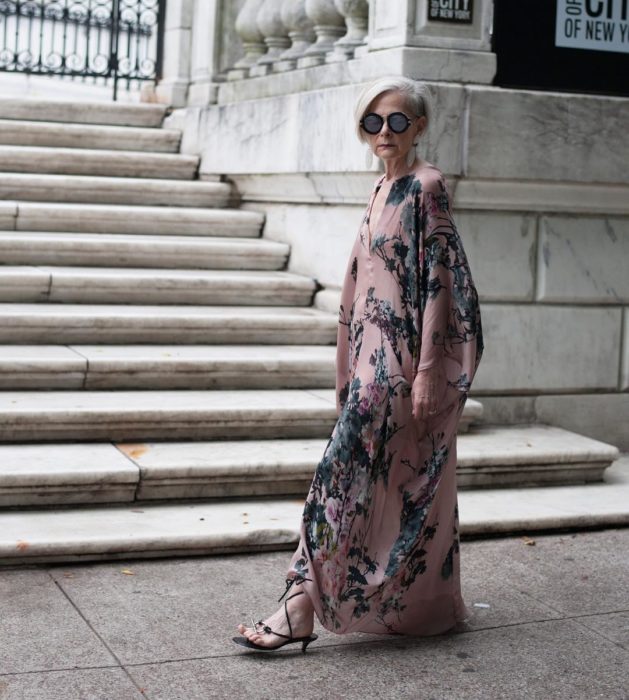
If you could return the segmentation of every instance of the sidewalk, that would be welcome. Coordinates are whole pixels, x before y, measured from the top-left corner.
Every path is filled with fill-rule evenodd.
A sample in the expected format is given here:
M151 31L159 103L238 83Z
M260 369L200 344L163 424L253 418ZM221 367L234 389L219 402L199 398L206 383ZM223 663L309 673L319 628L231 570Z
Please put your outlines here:
M429 638L395 638L360 635L336 636L316 626L319 637L304 657L298 649L265 655L242 651L230 641L237 623L272 612L281 593L290 552L155 560L132 560L0 570L0 699L5 700L125 700L130 699L173 700L252 698L256 700L364 699L461 700L521 699L560 700L629 700L629 528L530 536L533 544L523 537L461 541L463 594L475 617L465 632Z

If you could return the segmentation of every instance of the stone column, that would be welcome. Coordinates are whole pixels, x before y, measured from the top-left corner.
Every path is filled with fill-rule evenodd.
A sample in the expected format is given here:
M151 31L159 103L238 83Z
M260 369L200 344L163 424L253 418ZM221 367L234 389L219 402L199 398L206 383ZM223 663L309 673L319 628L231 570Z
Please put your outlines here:
M221 4L219 0L195 0L194 11L194 20L192 24L191 79L188 94L188 105L206 105L214 102L216 98L217 84L215 79L219 69L220 37L219 29Z
M253 77L266 75L272 68L273 63L280 60L280 55L290 46L291 41L288 35L288 28L284 25L281 15L283 0L265 0L257 16L257 23L267 48L267 52L259 58L255 66L250 69L249 75Z
M318 65L325 62L326 55L334 49L334 42L345 34L345 19L338 11L333 0L306 0L306 13L313 23L317 41L306 50L304 56L297 61L297 68L303 68Z
M254 66L267 49L263 36L258 26L257 20L258 14L265 0L247 0L237 17L235 25L237 33L243 43L244 56L234 64L234 68L227 72L227 80L238 80L248 76L250 67Z
M364 45L368 27L369 4L367 0L335 0L335 5L340 14L344 17L347 28L346 34L335 42L335 47L333 52L327 56L327 61L330 62L341 60L346 60L353 57L355 49Z
M312 21L306 13L306 0L284 0L281 11L281 17L292 42L291 47L282 53L279 61L274 64L274 70L279 72L295 69L298 59L303 56L305 52L316 39Z
M155 96L157 101L170 104L175 107L185 106L190 78L190 72L192 21L194 10L194 0L169 0L166 5L166 13L164 31L164 48L162 70L162 76L155 88Z

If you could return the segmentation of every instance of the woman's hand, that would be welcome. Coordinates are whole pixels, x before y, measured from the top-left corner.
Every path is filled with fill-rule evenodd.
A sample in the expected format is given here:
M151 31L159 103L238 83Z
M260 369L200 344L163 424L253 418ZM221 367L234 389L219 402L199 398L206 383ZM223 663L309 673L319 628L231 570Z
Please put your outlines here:
M425 434L428 420L438 413L440 407L440 403L443 399L447 381L442 363L429 368L418 371L411 389L412 413L422 436Z

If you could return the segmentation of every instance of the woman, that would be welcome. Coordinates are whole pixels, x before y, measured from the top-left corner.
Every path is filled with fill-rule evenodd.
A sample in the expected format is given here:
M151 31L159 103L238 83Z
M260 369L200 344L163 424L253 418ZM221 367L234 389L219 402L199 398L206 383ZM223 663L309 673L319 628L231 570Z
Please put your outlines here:
M314 613L325 628L338 633L357 632L433 635L453 628L470 616L461 596L456 471L456 428L484 348L478 297L454 220L442 172L416 155L416 144L428 126L430 111L427 87L406 78L383 78L365 88L355 108L357 135L384 164L384 174L376 181L348 263L339 312L336 391L338 419L318 466L305 504L299 545L290 563L284 604L275 614L249 628L239 624L236 642L251 649L268 650L299 641L304 652L313 636Z

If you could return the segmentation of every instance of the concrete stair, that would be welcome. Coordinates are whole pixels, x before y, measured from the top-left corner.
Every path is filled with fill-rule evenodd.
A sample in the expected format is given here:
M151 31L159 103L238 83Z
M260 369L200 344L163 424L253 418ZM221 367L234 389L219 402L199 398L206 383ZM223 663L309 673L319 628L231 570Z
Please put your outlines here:
M0 231L0 258L8 265L30 265L97 266L121 268L132 267L194 269L215 269L279 270L285 267L290 249L287 244L260 239L219 237L115 234Z
M311 279L286 270L289 246L262 238L263 214L235 209L236 197L227 182L197 180L198 158L178 154L181 132L161 127L166 108L154 105L75 104L0 99L0 437L0 563L9 564L125 556L154 556L293 547L306 491L336 420L334 379L337 314L311 306L318 285ZM619 460L616 448L549 426L482 426L482 404L469 398L460 424L458 473L462 494L509 494L519 521L490 499L479 505L480 520L461 520L464 528L499 528L491 518L521 523L527 508L518 510L517 492L533 484L535 494L567 488L557 484L603 483ZM598 518L625 518L625 509L600 505ZM566 508L562 522L584 516Z
M303 508L303 497L295 498L252 498L235 500L154 504L139 501L134 504L47 509L0 510L0 565L13 565L115 559L200 555L292 549L297 545ZM530 535L538 531L629 525L629 454L606 470L604 481L597 484L561 486L549 488L515 488L463 490L458 494L461 537L521 532ZM120 485L124 488L124 468L120 466Z
M154 235L159 234L191 236L241 237L258 238L265 218L260 213L247 211L189 207L117 205L4 201L0 201L0 231L31 231L73 233L143 234Z
M23 173L81 175L101 177L150 178L191 180L195 178L198 168L199 158L195 156L134 151L115 151L68 148L57 148L26 146L14 146L0 145L0 162L5 170L12 173Z
M309 278L282 271L224 270L174 270L62 267L0 266L0 302L11 301L23 302L48 301L55 303L183 304L289 306L310 306L317 285Z
M43 389L146 389L246 389L329 388L333 381L335 369L335 347L320 345L126 345L116 346L106 345L42 346L0 345L0 390Z

